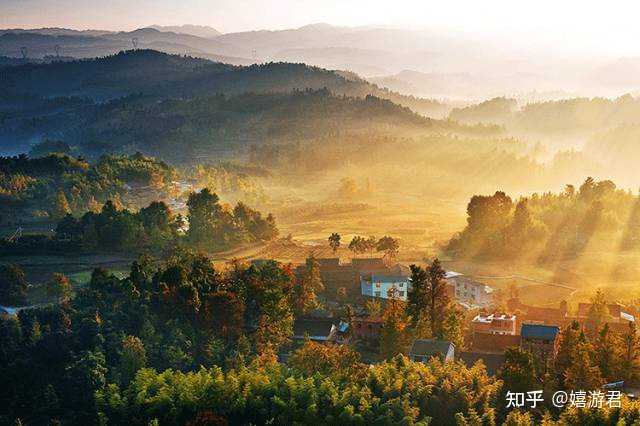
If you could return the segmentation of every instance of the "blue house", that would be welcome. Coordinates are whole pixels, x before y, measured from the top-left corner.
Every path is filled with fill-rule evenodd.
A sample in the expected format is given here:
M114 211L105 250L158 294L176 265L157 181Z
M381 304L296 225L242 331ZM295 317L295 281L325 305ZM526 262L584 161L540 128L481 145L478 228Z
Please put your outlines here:
M521 346L526 349L530 350L544 356L555 356L557 349L558 338L560 331L559 326L535 324L523 324L521 327Z
M393 298L405 301L407 300L407 294L410 288L411 282L409 277L394 275L389 275L375 274L360 274L361 294L365 296L387 299Z

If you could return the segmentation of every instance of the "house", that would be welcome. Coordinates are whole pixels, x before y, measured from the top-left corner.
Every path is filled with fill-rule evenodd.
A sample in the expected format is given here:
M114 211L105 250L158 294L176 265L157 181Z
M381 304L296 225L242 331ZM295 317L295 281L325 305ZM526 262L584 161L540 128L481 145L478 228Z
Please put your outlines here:
M360 278L362 274L366 274L387 275L409 277L411 272L406 266L398 264L392 265L388 265L383 258L366 258L354 259L349 263L341 263L339 258L319 258L315 260L318 262L321 278L327 292L335 295L339 288L343 287L347 290L347 294L354 297L361 295L360 282ZM301 276L305 271L306 266L303 264L296 267L296 275Z
M367 273L385 273L389 272L389 268L384 259L382 258L354 258L351 262L351 266L358 274Z
M558 326L535 324L523 324L521 328L521 346L525 349L527 349L544 357L555 357L557 349L558 338L560 330Z
M357 317L352 320L351 328L353 338L364 340L375 340L379 338L382 329L385 321L381 318L365 317Z
M485 284L475 281L457 272L450 271L445 274L445 280L453 287L455 299L460 302L474 306L490 306L493 300L492 294L494 290Z
M455 345L449 341L433 339L416 339L413 344L409 352L409 358L414 361L419 362L426 362L433 357L437 357L444 361L453 361L455 354Z
M471 349L475 352L484 353L493 353L497 354L504 353L508 348L521 346L521 335L499 334L495 334L475 332L472 335L470 345Z
M456 357L461 361L469 368L473 367L476 363L481 362L483 363L489 376L496 376L501 370L505 361L505 354L493 354L473 352L462 352Z
M402 276L384 275L371 273L373 274L363 274L360 276L361 294L364 296L388 299L394 298L400 300L406 301L411 282L410 283L410 278Z
M336 324L332 319L310 318L297 318L294 323L294 331L293 340L303 340L308 339L316 342L320 342L324 343L329 342L345 344L348 340L347 334L348 334L349 325L342 321Z
M502 313L493 313L489 315L483 314L478 315L471 321L471 328L474 333L498 334L505 335L517 335L516 322L516 316L514 315Z

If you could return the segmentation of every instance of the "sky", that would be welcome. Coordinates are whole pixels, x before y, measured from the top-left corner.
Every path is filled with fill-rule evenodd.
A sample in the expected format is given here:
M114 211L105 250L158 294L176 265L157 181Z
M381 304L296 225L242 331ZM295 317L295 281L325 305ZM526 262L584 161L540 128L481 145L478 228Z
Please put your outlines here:
M640 54L637 46L640 39L640 2L636 0L612 0L604 1L580 0L437 0L278 0L272 1L250 0L101 0L0 0L0 28L63 27L81 29L129 30L154 24L167 25L186 24L209 25L223 32L231 32L251 30L296 28L307 24L321 22L345 26L384 25L397 27L439 29L469 33L491 34L501 37L542 40L564 44L577 49L628 55Z

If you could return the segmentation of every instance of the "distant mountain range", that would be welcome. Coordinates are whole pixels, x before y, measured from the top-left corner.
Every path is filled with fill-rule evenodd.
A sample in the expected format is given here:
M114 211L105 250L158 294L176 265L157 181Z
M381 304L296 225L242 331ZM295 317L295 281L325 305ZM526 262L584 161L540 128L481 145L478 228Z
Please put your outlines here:
M0 56L41 59L46 56L61 56L88 58L110 55L132 48L151 49L176 54L194 56L235 65L280 61L309 64L325 68L354 72L392 90L417 96L475 99L506 95L511 96L531 92L555 92L563 90L584 95L618 95L627 91L637 91L640 86L640 73L632 73L640 62L636 57L614 61L609 58L585 58L575 54L552 54L544 47L517 46L510 41L435 31L372 27L341 27L324 24L315 24L293 29L272 31L264 30L222 34L214 28L190 25L174 26L153 26L125 32L94 30L79 31L61 28L21 29L0 30Z
M186 25L174 26L167 26L153 25L149 27L159 31L166 32L171 32L179 34L186 34L204 38L214 38L223 34L214 28L208 26L192 25L184 24Z

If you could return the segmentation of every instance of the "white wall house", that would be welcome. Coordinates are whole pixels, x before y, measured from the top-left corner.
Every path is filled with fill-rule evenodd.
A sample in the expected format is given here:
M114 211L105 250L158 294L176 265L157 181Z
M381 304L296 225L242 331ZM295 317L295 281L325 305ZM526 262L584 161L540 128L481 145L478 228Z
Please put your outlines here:
M449 272L446 279L454 288L454 294L457 301L474 306L486 306L491 305L493 299L492 295L494 289L484 284L465 277L461 274Z

